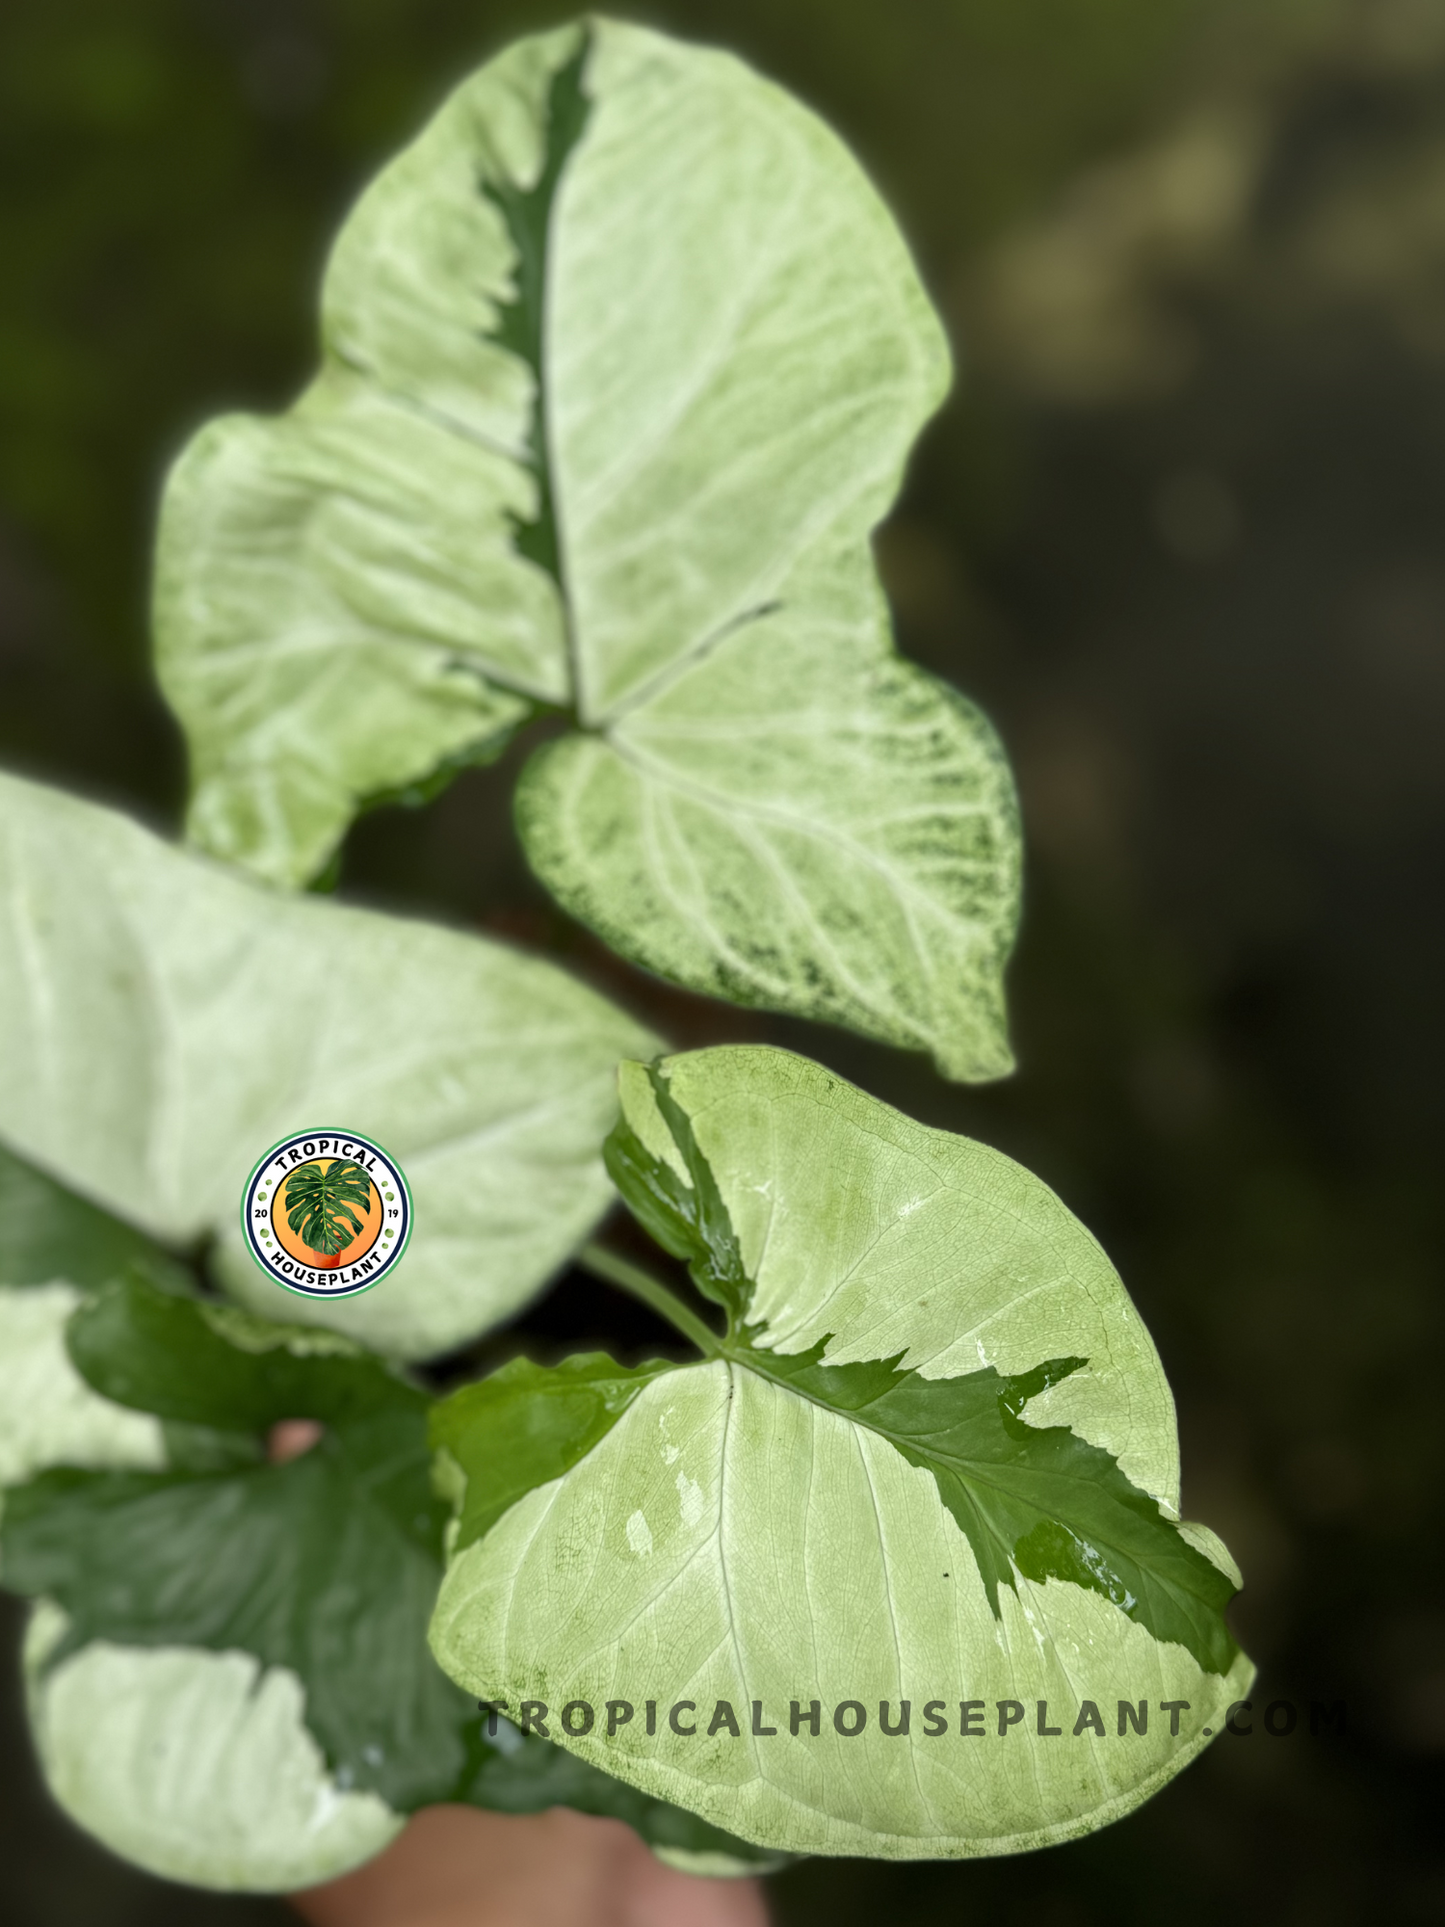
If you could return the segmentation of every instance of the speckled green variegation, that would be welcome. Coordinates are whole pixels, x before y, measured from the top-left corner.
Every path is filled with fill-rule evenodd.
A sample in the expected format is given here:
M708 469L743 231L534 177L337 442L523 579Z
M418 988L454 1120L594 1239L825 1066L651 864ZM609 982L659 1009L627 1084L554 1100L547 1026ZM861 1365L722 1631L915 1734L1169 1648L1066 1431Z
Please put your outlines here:
M202 430L172 474L162 522L156 596L158 670L191 742L191 838L204 849L292 885L324 868L357 811L380 798L428 796L465 763L492 759L529 718L559 712L572 727L533 754L517 789L517 821L530 861L564 906L633 960L703 992L832 1021L932 1054L949 1077L990 1078L1009 1069L1001 977L1018 914L1019 842L1011 779L991 727L965 698L895 654L868 539L893 502L908 449L949 384L948 350L899 233L853 159L816 117L733 58L605 19L519 42L473 76L364 195L338 238L323 287L323 371L287 415L223 417Z

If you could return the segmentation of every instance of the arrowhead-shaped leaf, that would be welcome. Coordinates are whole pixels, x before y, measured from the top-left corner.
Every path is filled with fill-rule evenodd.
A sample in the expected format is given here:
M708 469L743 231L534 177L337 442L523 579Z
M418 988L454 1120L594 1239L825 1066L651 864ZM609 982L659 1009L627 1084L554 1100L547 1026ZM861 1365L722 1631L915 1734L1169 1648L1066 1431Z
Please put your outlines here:
M432 1628L433 1647L451 1675L481 1696L547 1703L550 1734L588 1760L758 1842L790 1850L909 1857L1016 1851L1088 1831L1137 1805L1198 1752L1253 1674L1222 1620L1239 1578L1212 1534L1180 1523L1173 1407L1153 1346L1103 1252L1042 1183L986 1147L914 1123L800 1057L752 1048L710 1050L623 1070L623 1111L608 1162L635 1212L729 1315L705 1362L627 1370L595 1357L553 1371L517 1365L455 1395L434 1414L433 1436L462 1494L454 1551ZM607 1701L656 1702L653 1721L601 1722ZM1121 1733L1120 1702L1147 1703L1148 1731Z
M615 1113L612 1074L618 1058L648 1044L638 1025L551 966L474 937L311 899L282 897L165 845L122 817L38 786L0 776L0 1140L150 1236L181 1245L217 1233L216 1264L234 1292L276 1318L311 1316L405 1356L427 1356L465 1341L518 1308L585 1234L610 1197L596 1146ZM261 1275L243 1246L236 1219L248 1171L273 1142L295 1130L333 1125L370 1134L402 1161L413 1191L416 1231L405 1258L381 1289L332 1304L289 1297Z
M935 1055L947 1075L986 1079L1009 1068L1000 978L1017 917L1019 850L1013 787L992 729L962 696L895 656L868 539L892 503L910 445L948 386L948 350L900 236L850 154L811 114L734 59L606 20L521 42L477 73L365 195L338 239L323 291L325 369L297 406L277 421L230 417L204 429L173 474L163 516L156 604L159 671L190 738L196 783L190 833L206 849L292 884L318 872L368 799L434 787L462 762L491 757L529 716L560 709L574 729L535 752L518 789L517 820L531 862L562 903L630 958L699 990L832 1021Z
M70 1352L96 1393L178 1425L202 1424L259 1438L276 1419L306 1417L324 1422L320 1443L286 1465L263 1464L258 1450L228 1465L143 1473L49 1472L10 1492L0 1537L7 1586L60 1606L33 1658L31 1700L42 1758L56 1794L81 1823L153 1870L208 1885L257 1888L299 1886L340 1871L385 1845L403 1812L440 1800L462 1800L520 1814L563 1803L625 1819L647 1838L676 1851L757 1857L748 1846L533 1739L487 1737L477 1704L444 1677L427 1650L425 1629L441 1576L444 1510L432 1492L424 1394L380 1360L335 1334L266 1323L234 1308L173 1297L133 1279L103 1288L70 1322Z

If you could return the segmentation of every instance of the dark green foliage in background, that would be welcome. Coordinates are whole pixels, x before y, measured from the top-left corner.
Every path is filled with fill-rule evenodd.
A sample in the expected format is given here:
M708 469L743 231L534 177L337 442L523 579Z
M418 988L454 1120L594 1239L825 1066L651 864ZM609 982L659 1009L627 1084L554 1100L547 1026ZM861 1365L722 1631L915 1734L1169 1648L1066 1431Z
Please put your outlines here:
M118 1277L129 1269L138 1269L157 1282L182 1290L188 1280L182 1267L149 1239L71 1192L0 1147L0 1285L23 1287L63 1280L86 1290Z
M677 1044L754 1036L805 1047L914 1116L987 1139L1039 1171L1105 1240L1159 1344L1180 1404L1189 1513L1213 1521L1246 1569L1234 1627L1263 1668L1256 1701L1348 1701L1346 1736L1224 1741L1141 1813L1093 1838L1031 1860L946 1867L800 1866L774 1885L780 1919L841 1923L977 1907L1051 1927L1156 1919L1431 1918L1445 1878L1425 1821L1439 1806L1424 1766L1441 1751L1440 1454L1431 1368L1439 1333L1442 922L1433 881L1445 856L1441 644L1445 629L1445 241L1438 216L1445 73L1438 9L1404 0L690 0L645 10L657 26L733 45L821 110L860 150L911 237L961 350L963 389L929 434L879 551L907 651L981 697L1018 767L1032 868L1012 988L1022 1070L995 1091L959 1091L885 1049L694 1001L628 974L548 904L503 827L514 767L467 773L427 812L378 811L349 839L341 889L540 942L653 1018ZM196 423L226 406L283 406L313 367L314 285L328 239L359 185L485 53L564 10L405 0L8 0L0 25L0 755L175 822L184 781L177 738L147 679L144 604L156 489L165 463ZM0 1889L22 1921L164 1919L170 1892L50 1832L24 1790L0 1802ZM657 1334L567 1288L529 1319L535 1337L649 1349ZM281 1910L187 1895L177 1919L281 1921Z

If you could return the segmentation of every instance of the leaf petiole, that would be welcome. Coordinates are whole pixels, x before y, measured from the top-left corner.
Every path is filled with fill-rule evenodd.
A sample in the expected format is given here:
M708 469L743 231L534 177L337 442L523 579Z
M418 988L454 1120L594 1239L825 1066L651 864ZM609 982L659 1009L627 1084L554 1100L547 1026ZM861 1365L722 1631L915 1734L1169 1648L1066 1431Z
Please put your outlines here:
M577 1251L576 1262L596 1276L620 1288L649 1306L710 1357L722 1357L724 1348L721 1336L713 1331L671 1290L639 1267L594 1242L590 1242Z

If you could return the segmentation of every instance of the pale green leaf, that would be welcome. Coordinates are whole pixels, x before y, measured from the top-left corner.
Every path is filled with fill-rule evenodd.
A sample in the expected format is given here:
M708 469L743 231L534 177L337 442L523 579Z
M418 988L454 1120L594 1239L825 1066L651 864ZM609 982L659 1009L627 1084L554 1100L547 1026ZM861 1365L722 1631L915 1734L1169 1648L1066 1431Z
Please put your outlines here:
M72 1193L0 1146L0 1487L21 1482L48 1466L159 1467L167 1458L162 1426L154 1417L126 1410L98 1394L77 1372L67 1352L65 1327L90 1290L134 1267L172 1288L182 1288L186 1274L141 1233Z
M232 1890L287 1891L338 1876L388 1845L405 1822L374 1794L339 1787L303 1721L304 1696L300 1681L283 1667L265 1669L247 1652L161 1647L143 1650L97 1640L46 1671L45 1662L66 1629L60 1609L45 1603L34 1615L26 1645L27 1698L41 1768L50 1791L71 1818L118 1853L156 1874L195 1886Z
M1238 1578L1210 1535L1181 1527L1173 1405L1148 1336L1100 1247L1040 1181L985 1146L916 1124L802 1058L753 1048L706 1051L623 1070L623 1114L609 1160L628 1200L729 1316L704 1363L626 1373L597 1358L553 1374L531 1366L529 1411L519 1368L453 1396L432 1421L462 1500L454 1549L431 1632L442 1665L479 1696L548 1705L551 1737L613 1773L761 1844L794 1851L928 1858L1020 1851L1084 1833L1136 1807L1201 1749L1253 1675L1221 1616ZM603 1724L607 1701L658 1704L651 1734L641 1717ZM1119 1701L1148 1704L1148 1731L1119 1734ZM674 1732L669 1709L694 1701L697 1733ZM591 1732L561 1714L578 1699L598 1710ZM819 1702L819 1734L789 1717ZM497 1517L486 1499L496 1488L514 1501Z
M328 1322L402 1356L427 1356L460 1343L517 1309L562 1262L609 1201L597 1145L616 1111L611 1078L618 1057L648 1045L638 1025L551 966L474 937L307 898L281 897L160 842L124 818L36 785L0 776L0 1140L148 1235L183 1246L214 1233L217 1267L233 1291L270 1317ZM251 1166L284 1134L329 1125L368 1133L401 1160L413 1192L416 1231L403 1262L377 1290L334 1303L294 1298L263 1277L244 1248L237 1219Z
M15 1485L48 1466L159 1467L167 1461L161 1424L154 1417L125 1409L94 1392L74 1368L66 1351L65 1330L70 1315L85 1301L83 1291L58 1281L24 1290L0 1286L0 1488Z
M355 808L450 765L490 760L541 701L565 693L555 590L512 553L505 514L527 500L515 464L441 429L339 370L322 378L295 411L274 424L233 416L209 424L185 453L168 486L156 586L157 657L164 686L188 728L195 793L189 830L199 846L285 881L320 868Z
M607 20L518 43L474 76L365 195L338 239L324 289L325 371L288 417L212 423L180 463L167 494L156 600L161 680L190 734L196 782L190 832L205 847L281 881L300 882L323 866L364 801L490 754L538 707L562 708L576 727L536 752L518 791L518 824L531 862L564 905L637 962L705 992L841 1023L934 1055L949 1076L987 1078L1009 1069L1001 979L1017 916L1019 843L1012 783L992 729L962 696L895 656L868 539L893 502L910 445L948 387L948 350L901 237L855 161L818 119L733 58Z

